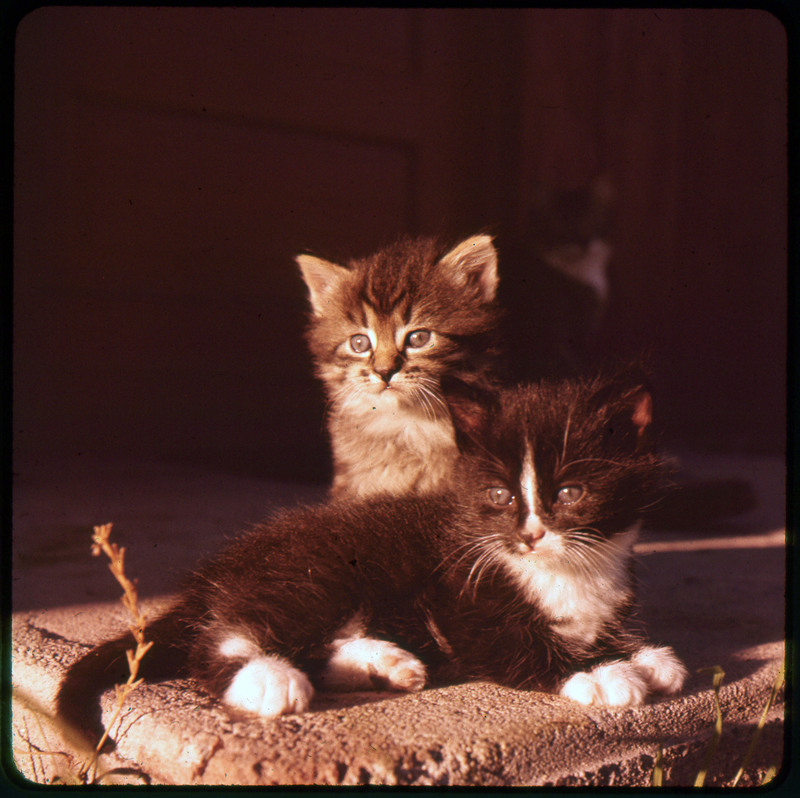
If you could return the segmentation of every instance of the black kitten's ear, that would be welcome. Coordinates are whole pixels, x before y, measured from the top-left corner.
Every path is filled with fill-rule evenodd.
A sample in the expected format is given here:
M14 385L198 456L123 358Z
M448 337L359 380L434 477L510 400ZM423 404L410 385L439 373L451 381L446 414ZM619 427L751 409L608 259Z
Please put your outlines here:
M639 386L623 394L622 401L630 410L630 417L636 430L638 444L642 446L649 443L649 431L652 423L653 413L653 403L652 394L646 386Z
M443 385L444 396L450 410L455 432L456 442L460 451L469 451L477 446L482 448L481 441L484 440L489 430L489 425L497 410L497 395L489 390L454 381Z
M630 367L618 372L603 382L593 397L596 407L605 407L609 422L608 429L610 434L617 433L616 437L620 439L627 433L634 435L636 448L645 448L651 443L650 433L653 417L653 400L648 378L643 369L636 367Z

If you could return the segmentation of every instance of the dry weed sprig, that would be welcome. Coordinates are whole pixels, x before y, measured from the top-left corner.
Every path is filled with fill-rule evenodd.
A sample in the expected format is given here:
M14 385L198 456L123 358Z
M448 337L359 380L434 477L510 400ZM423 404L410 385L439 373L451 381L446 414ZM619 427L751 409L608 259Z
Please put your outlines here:
M145 641L146 615L139 610L138 601L138 594L135 582L129 579L125 573L124 562L125 548L109 541L113 524L108 523L93 527L92 544L92 554L97 557L104 552L110 561L109 569L124 591L121 601L133 619L130 629L137 646L126 651L129 670L129 676L125 684L115 686L117 704L115 713L96 747L92 758L82 770L82 775L87 775L91 769L96 769L98 756L110 733L122 713L126 699L143 681L138 675L140 662L152 645L152 641Z

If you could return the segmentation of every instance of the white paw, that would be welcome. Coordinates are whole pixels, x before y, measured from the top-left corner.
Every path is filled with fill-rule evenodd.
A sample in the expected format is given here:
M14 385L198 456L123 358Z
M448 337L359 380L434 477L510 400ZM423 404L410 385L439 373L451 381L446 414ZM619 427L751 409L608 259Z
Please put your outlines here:
M565 682L560 691L561 695L572 699L582 704L615 707L635 706L643 704L648 692L648 686L639 669L630 662L622 661L616 661L595 666L591 671L576 673Z
M401 691L415 692L422 689L426 682L426 670L424 664L410 653L390 642L367 637L359 637L337 644L322 676L322 682L328 689L339 690L373 689L380 687Z
M307 709L313 694L313 688L305 674L291 666L286 660L275 656L262 656L250 661L238 671L223 697L223 701L230 706L267 717L275 717L283 714L301 713Z
M631 657L631 661L642 675L652 692L667 694L677 693L682 687L687 676L687 670L671 648L648 646L641 649Z

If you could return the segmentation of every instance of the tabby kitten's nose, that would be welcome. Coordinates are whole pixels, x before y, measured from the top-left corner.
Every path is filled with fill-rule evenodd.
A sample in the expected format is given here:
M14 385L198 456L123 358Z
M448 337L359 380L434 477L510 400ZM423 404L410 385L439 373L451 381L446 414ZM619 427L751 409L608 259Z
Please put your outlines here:
M393 376L399 371L402 365L402 361L398 356L392 357L376 358L372 366L373 371L388 385Z
M381 368L374 368L373 370L387 385L392 378L399 370L399 368L393 368L383 367Z

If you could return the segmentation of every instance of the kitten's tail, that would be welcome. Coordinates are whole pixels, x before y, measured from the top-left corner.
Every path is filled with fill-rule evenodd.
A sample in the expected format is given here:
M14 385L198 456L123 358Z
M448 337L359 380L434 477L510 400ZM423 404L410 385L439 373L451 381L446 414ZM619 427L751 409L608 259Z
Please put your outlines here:
M94 745L102 737L104 730L101 720L100 696L108 688L126 682L130 674L126 651L137 648L132 632L124 635L101 644L84 655L68 668L57 693L56 702L56 715L60 720L85 737ZM185 650L178 645L187 635L179 607L175 607L146 626L145 635L153 644L141 660L138 675L146 680L157 681L178 676L187 660Z

